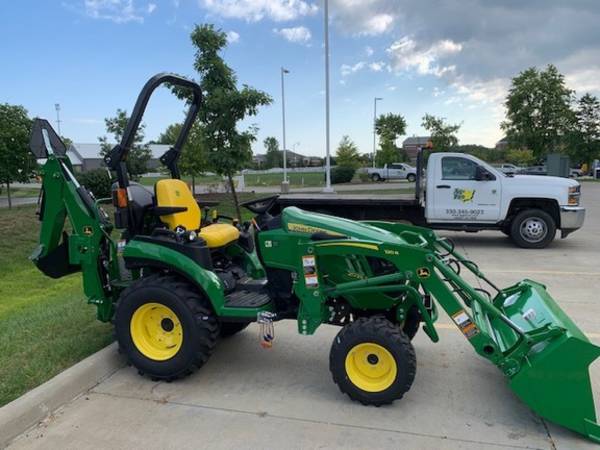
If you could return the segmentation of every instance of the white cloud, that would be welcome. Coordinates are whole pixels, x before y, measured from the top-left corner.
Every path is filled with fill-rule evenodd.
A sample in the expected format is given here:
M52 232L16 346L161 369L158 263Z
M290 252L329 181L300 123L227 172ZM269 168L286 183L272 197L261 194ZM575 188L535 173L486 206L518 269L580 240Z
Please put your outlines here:
M305 44L309 42L312 36L310 30L302 25L297 27L283 28L279 29L275 28L273 30L274 33L293 43L301 43Z
M134 7L133 0L84 0L84 11L86 15L92 18L110 20L119 24L131 22L135 22L142 23L144 20L142 13Z
M441 40L434 43L427 47L420 48L415 40L406 36L392 43L388 49L386 50L392 59L392 68L398 72L415 70L419 75L433 75L439 77L455 70L456 65L440 65L439 60L460 52L462 49L462 44L454 42L450 40Z
M341 71L341 75L343 76L347 76L351 74L359 71L366 67L367 63L363 61L360 61L353 65L343 64L340 69Z
M394 17L390 14L378 14L367 19L364 24L364 29L358 33L364 35L379 35L387 32L391 30L394 21Z
M586 67L581 69L568 72L565 76L567 86L577 91L577 95L582 95L586 92L596 93L600 93L600 67Z
M154 3L148 3L147 8L147 10L148 14L152 14L157 7L158 6Z
M379 72L383 70L386 66L386 65L384 62L380 61L376 62L369 63L368 67L373 71L375 72Z
M374 53L374 51L372 47L370 46L366 46L365 49L365 55L368 57L372 56Z
M316 5L304 0L199 0L200 5L212 13L227 18L243 19L249 22L256 22L266 18L276 21L287 21L296 19L300 17L311 15L316 13L318 9Z
M233 44L239 42L240 36L236 31L231 30L231 31L226 32L227 40L227 41L229 44Z
M339 30L346 34L374 36L391 32L395 25L398 14L402 9L398 7L397 0L331 0L330 12L333 22Z
M432 95L433 97L437 97L441 96L445 94L445 91L440 89L437 86L433 88Z

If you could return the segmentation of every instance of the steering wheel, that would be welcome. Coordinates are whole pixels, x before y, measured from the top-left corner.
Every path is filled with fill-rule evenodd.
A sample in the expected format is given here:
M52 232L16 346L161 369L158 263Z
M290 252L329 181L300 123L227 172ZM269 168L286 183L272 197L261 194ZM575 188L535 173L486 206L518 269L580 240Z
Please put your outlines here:
M244 207L250 211L258 215L261 215L267 212L273 207L277 200L279 196L277 194L272 196L250 200L239 204Z

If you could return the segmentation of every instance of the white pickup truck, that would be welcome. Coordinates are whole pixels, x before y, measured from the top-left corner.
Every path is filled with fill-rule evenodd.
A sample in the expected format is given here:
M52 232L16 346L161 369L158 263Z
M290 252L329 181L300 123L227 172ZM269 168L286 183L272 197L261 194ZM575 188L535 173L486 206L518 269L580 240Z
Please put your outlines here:
M294 205L306 209L359 220L406 220L418 225L439 229L470 231L499 230L510 236L516 245L525 248L545 248L554 238L559 228L563 238L580 228L584 222L585 208L580 205L580 184L575 180L550 176L506 175L489 164L471 155L460 153L439 152L429 155L425 178L422 174L422 162L418 161L416 175L416 195L370 195L366 192L360 195L326 194L292 194L280 196L278 200L280 207Z
M416 179L416 168L413 167L405 163L394 163L392 164L385 164L383 168L370 168L366 170L371 180L377 182L395 179L406 180L413 183Z

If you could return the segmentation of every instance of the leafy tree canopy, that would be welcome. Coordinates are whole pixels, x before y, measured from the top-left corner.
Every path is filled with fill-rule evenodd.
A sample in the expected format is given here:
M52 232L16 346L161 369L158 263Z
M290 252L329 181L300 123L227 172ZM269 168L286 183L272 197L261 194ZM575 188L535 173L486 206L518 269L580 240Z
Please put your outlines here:
M278 140L274 137L271 136L264 139L263 144L266 150L266 168L274 168L282 166L282 156L279 148L279 144Z
M585 163L589 169L594 159L600 158L600 102L598 98L588 93L587 93L579 99L576 106L575 115L574 128L571 135L570 148L569 152L572 159L577 163Z
M134 138L133 144L128 154L126 162L128 173L135 180L148 171L148 163L152 156L148 144L143 144L144 138L144 131L145 125L141 124L138 129ZM105 118L106 132L112 134L115 141L120 142L125 131L129 118L125 110L117 109L116 116ZM101 144L101 155L105 156L114 146L108 142L106 135L98 138Z
M532 150L535 158L540 159L549 153L560 151L563 147L574 120L574 115L571 107L573 91L566 87L563 75L559 73L556 67L549 64L546 69L541 71L534 67L527 69L514 78L505 103L506 109L506 119L502 124L511 145Z
M429 131L433 148L433 151L447 151L454 148L458 145L458 139L456 135L462 124L448 124L445 118L426 114L422 119L422 127Z
M5 104L0 104L0 183L5 184L7 188L9 208L12 204L10 189L10 184L14 182L27 182L37 167L37 163L29 150L29 140L32 122L29 118L26 110L21 106Z
M336 155L335 159L338 166L343 167L350 167L356 170L361 164L360 156L356 144L348 137L350 136L344 135L341 140L336 151Z

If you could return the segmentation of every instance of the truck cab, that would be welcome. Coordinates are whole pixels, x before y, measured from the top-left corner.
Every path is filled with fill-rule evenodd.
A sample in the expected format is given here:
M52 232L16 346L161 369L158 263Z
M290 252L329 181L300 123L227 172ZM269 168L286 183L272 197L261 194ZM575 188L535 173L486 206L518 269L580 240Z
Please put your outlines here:
M563 237L581 227L585 216L585 210L580 204L580 184L574 180L556 177L542 177L527 175L509 176L485 162L469 154L439 152L430 155L426 172L426 183L427 201L424 205L427 223L437 228L463 229L469 231L476 231L487 228L498 228L512 237L517 245L529 248L543 248L554 238L556 230L560 229Z

